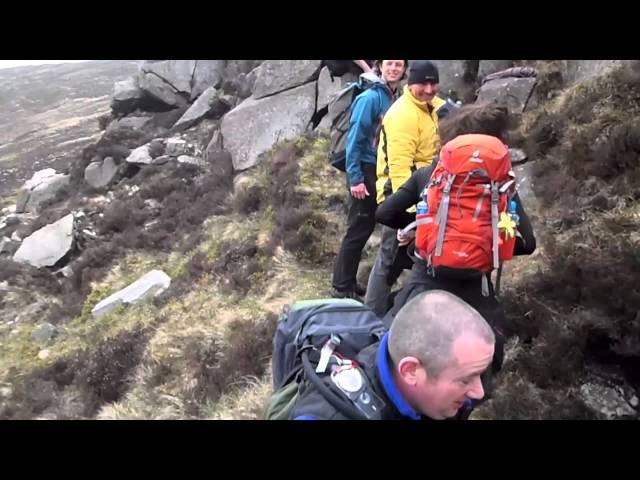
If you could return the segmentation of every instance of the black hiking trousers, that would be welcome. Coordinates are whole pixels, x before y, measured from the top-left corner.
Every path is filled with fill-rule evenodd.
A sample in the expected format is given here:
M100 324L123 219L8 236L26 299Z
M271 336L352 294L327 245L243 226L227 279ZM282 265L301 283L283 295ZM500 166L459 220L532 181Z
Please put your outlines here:
M364 176L364 182L370 195L361 200L357 199L352 196L349 189L349 183L347 178L347 189L349 197L348 206L348 226L342 241L340 249L335 261L333 277L333 288L341 292L354 292L356 285L356 278L363 248L376 227L375 214L377 206L376 197L376 165L362 162L361 166Z

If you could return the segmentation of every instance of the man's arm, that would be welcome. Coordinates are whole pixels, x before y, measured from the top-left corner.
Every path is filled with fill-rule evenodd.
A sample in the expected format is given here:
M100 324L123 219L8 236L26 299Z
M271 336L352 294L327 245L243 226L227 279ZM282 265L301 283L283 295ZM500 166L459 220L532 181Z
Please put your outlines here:
M363 150L373 139L369 137L372 135L375 113L375 107L377 100L373 91L367 91L356 98L352 107L349 128L347 135L346 152L346 169L350 186L354 186L364 182L364 177L361 166L361 161Z
M385 199L382 203L378 205L375 216L377 222L394 229L398 229L403 228L415 220L415 214L409 213L406 210L416 204L419 199L419 194L416 196L407 186L413 182L409 178L408 182L390 196Z
M428 182L434 167L434 166L422 168L413 173L407 181L394 193L378 205L375 216L377 222L392 228L398 229L403 228L415 220L415 213L410 213L406 210L417 204L420 200L420 196Z
M517 213L520 218L520 223L518 229L523 238L517 237L516 239L514 255L530 255L536 250L536 240L530 220L524 209L518 193L513 197L516 202Z
M373 70L368 64L365 60L353 60L353 61L358 67L362 69L363 73L371 73Z

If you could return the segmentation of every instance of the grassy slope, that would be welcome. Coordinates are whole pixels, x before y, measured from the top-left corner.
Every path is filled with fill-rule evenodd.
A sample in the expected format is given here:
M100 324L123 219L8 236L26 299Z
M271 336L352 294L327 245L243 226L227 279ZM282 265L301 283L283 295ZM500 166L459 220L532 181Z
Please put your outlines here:
M640 74L629 69L621 69L564 91L553 101L526 115L522 123L520 141L534 162L534 189L539 200L536 227L540 249L535 256L520 263L516 282L509 284L504 299L514 336L496 396L480 413L479 417L535 419L540 418L595 418L595 414L586 410L578 395L580 385L594 376L613 386L622 386L626 382L637 389L640 382L638 375L640 364L640 295L636 286L640 267L639 246L640 212L637 201L640 194L640 128Z
M10 418L259 418L270 391L269 355L276 316L285 302L328 295L331 264L343 226L343 177L325 164L326 139L301 139L276 147L258 167L246 174L236 194L221 200L225 207L207 217L205 232L191 248L154 250L143 240L143 251L129 248L126 257L109 264L109 274L94 280L77 317L65 323L65 334L46 347L50 356L43 360L37 356L42 347L31 340L32 324L21 322L0 331L0 400L4 400L0 415ZM510 320L508 355L495 397L478 410L474 418L594 418L577 397L578 387L597 370L616 383L625 372L629 381L640 356L637 289L631 287L638 271L638 163L637 120L640 109L640 91L636 77L618 72L572 89L524 117L517 142L535 159L535 188L540 204L533 211L540 248L532 257L515 259L505 271L503 300ZM154 301L120 310L96 322L87 315L94 304L152 268L162 268L173 278L172 288ZM53 286L38 293L39 303L58 302L59 292Z
M298 299L328 295L330 286L329 266L341 228L342 184L339 174L325 164L327 139L302 139L276 147L263 163L247 175L237 195L225 199L227 214L210 216L205 223L206 233L193 249L173 253L133 250L114 264L107 275L93 284L79 315L64 323L64 334L46 346L47 358L37 358L43 347L31 340L32 324L19 324L0 345L0 381L6 388L3 416L11 418L94 418L212 418L254 415L259 406L235 407L253 397L257 400L268 394L271 341L277 315L284 304ZM98 320L91 319L90 310L96 303L154 267L162 269L172 277L172 287L158 299L120 310ZM35 386L51 394L31 403L28 397Z

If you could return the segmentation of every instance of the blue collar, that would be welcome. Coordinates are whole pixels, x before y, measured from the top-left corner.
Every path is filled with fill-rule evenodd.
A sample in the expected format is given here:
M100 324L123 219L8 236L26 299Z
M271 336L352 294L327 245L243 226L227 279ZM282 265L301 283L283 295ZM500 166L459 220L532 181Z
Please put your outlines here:
M408 417L413 420L420 420L420 416L402 397L394 382L390 368L388 352L388 337L389 333L387 332L382 339L378 350L377 367L381 382L386 394L392 402L396 408L403 416Z

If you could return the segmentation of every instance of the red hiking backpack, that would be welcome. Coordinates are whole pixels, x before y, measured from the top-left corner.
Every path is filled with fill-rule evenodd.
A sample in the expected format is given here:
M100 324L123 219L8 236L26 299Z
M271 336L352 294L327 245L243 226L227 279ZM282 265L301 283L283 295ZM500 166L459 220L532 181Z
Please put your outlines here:
M442 147L439 161L422 195L427 205L419 204L416 219L416 251L430 266L434 275L461 277L489 274L495 269L499 269L502 262L512 258L515 245L515 232L499 229L504 223L509 203L515 192L515 176L512 170L511 157L507 146L496 137L478 134L470 134L457 137Z

